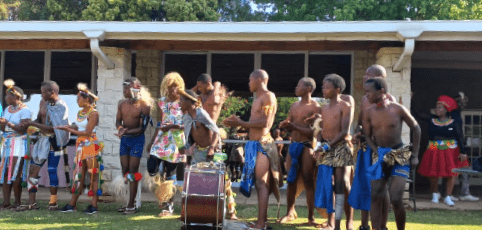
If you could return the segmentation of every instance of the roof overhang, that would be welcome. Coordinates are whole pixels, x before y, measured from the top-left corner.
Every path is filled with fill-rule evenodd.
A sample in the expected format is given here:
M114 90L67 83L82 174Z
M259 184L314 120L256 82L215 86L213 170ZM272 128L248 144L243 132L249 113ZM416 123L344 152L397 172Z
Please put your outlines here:
M198 41L324 41L404 41L407 37L412 37L417 41L480 41L482 37L482 21L380 21L328 22L99 22L77 21L70 22L50 21L26 21L22 22L16 21L11 22L5 21L0 23L0 39L88 39L83 31L104 31L104 40L175 40Z

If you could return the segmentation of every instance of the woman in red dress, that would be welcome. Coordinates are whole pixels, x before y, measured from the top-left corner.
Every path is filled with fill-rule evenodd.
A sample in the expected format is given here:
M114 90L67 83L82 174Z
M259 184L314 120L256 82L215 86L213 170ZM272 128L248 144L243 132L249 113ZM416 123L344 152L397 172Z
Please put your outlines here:
M450 206L455 206L451 198L454 185L454 179L457 174L452 172L452 169L468 165L467 156L464 152L464 141L461 123L459 122L449 114L458 108L457 103L453 98L443 95L439 97L436 106L435 115L428 119L428 128L429 144L423 156L418 172L422 175L429 178L431 190L433 194L432 203L438 203L441 195L438 191L438 181L441 177L447 179L446 188L446 195L443 202Z

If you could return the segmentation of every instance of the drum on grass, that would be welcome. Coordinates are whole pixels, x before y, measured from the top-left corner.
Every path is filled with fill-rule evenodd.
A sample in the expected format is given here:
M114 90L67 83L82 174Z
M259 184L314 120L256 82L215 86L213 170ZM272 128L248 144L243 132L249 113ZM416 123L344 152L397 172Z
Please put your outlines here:
M209 163L204 162L193 165L186 168L184 179L184 183L182 195L182 206L181 219L185 227L190 226L211 226L217 228L222 228L225 215L225 186L224 182L225 174L225 165L222 163Z

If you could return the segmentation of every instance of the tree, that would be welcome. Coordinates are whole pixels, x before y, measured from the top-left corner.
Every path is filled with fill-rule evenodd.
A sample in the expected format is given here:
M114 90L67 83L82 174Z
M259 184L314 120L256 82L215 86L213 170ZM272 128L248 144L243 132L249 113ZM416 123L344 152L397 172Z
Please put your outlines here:
M408 18L415 20L422 20L475 19L482 19L482 0L362 0L364 1L356 0L255 0L256 3L274 3L273 12L269 20L278 21L309 21L344 20L348 21L369 20L404 20Z
M89 3L85 10L82 11L82 20L103 21L150 21L158 19L156 18L152 18L153 15L156 16L160 15L162 0L89 0Z
M69 21L80 20L82 17L82 11L86 9L89 4L89 0L47 0L47 8L50 12L49 20L64 20Z
M219 21L225 22L229 22L234 21L234 22L249 21L265 21L266 17L264 12L257 11L253 11L249 2L240 0L220 0L218 6L218 12L220 15Z
M216 10L218 4L217 0L167 0L164 4L164 8L166 12L166 17L168 21L218 21L219 15Z
M16 17L16 12L17 12L21 2L17 0L0 0L0 20L14 20L18 17Z
M49 20L51 13L47 6L47 0L23 0L20 5L18 11L18 19L21 20Z

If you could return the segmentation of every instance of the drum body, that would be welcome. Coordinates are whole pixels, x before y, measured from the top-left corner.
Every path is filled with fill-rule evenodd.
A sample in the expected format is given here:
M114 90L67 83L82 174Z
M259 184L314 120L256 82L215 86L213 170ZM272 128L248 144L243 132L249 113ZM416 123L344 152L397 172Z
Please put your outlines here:
M225 168L224 164L218 163L214 164L202 163L198 163L197 165L193 165L186 168L184 179L185 182L183 187L182 198L182 206L181 219L184 225L190 225L194 226L198 225L205 226L222 227L225 215L225 187L224 183L225 173Z

